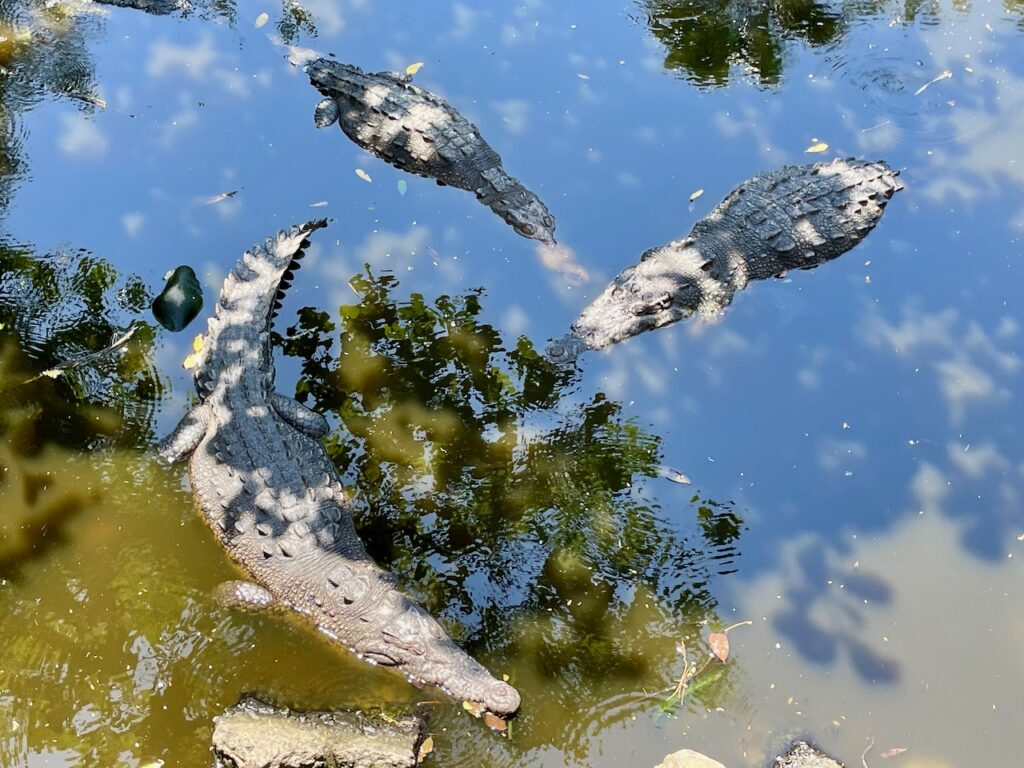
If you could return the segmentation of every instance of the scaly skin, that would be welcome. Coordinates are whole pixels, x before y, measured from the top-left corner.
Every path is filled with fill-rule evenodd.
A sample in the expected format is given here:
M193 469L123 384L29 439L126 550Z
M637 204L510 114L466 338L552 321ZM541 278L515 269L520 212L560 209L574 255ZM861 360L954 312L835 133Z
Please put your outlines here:
M102 4L141 10L154 15L165 15L180 11L187 11L192 6L188 0L95 0Z
M709 215L696 224L687 238L645 251L639 263L622 271L573 323L571 334L550 344L548 353L555 359L570 360L586 349L599 349L654 328L665 326L699 313L708 316L722 312L748 281L783 275L789 269L812 269L857 245L877 223L893 193L903 188L893 170L881 162L869 162L850 158L809 165L786 167L756 176L732 191Z
M248 251L225 280L215 317L210 319L194 376L201 402L157 448L166 462L190 457L190 478L197 505L221 543L257 583L233 582L226 591L234 602L257 606L281 605L306 616L318 629L372 663L398 667L412 680L440 687L457 699L474 702L499 716L516 712L521 701L516 689L494 678L456 645L433 618L397 588L395 580L370 559L356 533L340 480L320 441L329 429L324 417L273 391L275 377L269 331L278 296L290 283L290 268L308 243L307 236L327 223L320 219L281 233Z
M321 58L308 63L307 72L313 85L326 98L316 107L315 120L316 127L325 127L338 121L343 132L356 144L402 170L437 180L441 184L457 187L472 192L523 236L553 245L555 221L538 197L505 172L500 157L480 135L476 127L443 99L411 84L409 77L389 72L365 73L357 67Z

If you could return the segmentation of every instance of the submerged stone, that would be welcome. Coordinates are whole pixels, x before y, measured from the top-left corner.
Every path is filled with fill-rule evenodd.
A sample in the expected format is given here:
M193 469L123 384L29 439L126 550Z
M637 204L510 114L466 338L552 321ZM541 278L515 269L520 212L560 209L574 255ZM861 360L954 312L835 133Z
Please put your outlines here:
M405 768L417 765L429 750L425 718L416 714L397 718L370 715L362 712L298 712L274 708L248 695L236 705L214 719L213 746L220 765L236 768L306 768L310 766L351 766L355 768Z

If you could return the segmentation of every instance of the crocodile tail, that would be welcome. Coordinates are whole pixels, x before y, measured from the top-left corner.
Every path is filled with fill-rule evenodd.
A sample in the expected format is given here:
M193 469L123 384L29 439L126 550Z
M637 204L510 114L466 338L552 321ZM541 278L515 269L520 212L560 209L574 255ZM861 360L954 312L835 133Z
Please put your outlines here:
M256 360L270 366L269 332L270 324L295 271L313 232L327 225L327 219L317 219L282 230L246 251L226 277L214 315L209 321L197 362L196 381L200 392L208 391L214 385L214 372L240 359ZM229 336L232 341L231 349L224 343Z

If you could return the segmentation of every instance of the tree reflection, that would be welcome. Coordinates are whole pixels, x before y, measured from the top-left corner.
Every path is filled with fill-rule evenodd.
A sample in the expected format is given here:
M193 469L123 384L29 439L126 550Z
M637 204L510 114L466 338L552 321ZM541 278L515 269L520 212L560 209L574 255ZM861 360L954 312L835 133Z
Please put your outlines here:
M646 494L644 479L655 477L661 461L660 439L623 414L622 406L600 394L584 399L578 394L579 372L552 364L524 337L507 348L499 332L481 320L481 291L427 301L418 293L402 303L393 299L396 277L367 272L349 281L360 301L341 307L337 325L325 312L304 308L280 342L285 353L302 361L296 397L339 420L326 442L330 454L354 493L360 535L377 561L397 574L430 612L460 622L464 643L505 659L515 656L541 678L556 677L561 694L546 702L533 701L534 713L590 695L596 685L614 677L638 688L670 677L674 641L662 642L664 669L650 651L649 637L678 637L679 622L715 620L714 601L707 588L714 556L730 557L742 523L728 505L701 504L698 523L669 524Z
M654 36L667 48L664 68L680 71L701 86L723 86L740 70L762 85L776 85L783 76L786 47L793 40L813 47L824 46L843 37L858 18L886 15L892 24L937 23L940 17L940 5L934 0L845 0L839 4L810 0L640 0L647 23ZM1021 10L1022 0L1003 0L1008 10ZM963 0L954 0L953 8L961 12L970 6Z
M667 47L664 67L684 71L697 82L704 85L722 85L727 83L735 65L743 66L762 84L778 84L782 74L784 49L787 39L800 39L811 45L822 45L836 38L843 29L843 18L827 4L808 0L644 0L649 26L656 38Z
M151 363L152 327L141 324L125 348L79 367L66 368L54 376L42 374L64 362L103 348L127 327L128 316L141 314L148 302L145 287L136 279L122 280L110 264L82 250L38 257L25 247L0 244L0 459L0 496L7 497L0 523L0 575L13 575L23 559L37 555L44 543L59 540L62 525L81 508L89 494L47 493L60 478L31 468L47 448L91 452L114 447L140 448L152 441L152 408L163 387Z
M15 183L26 171L22 150L23 136L19 124L21 115L29 111L48 93L76 99L84 111L93 111L97 100L93 63L85 46L85 33L94 20L80 16L65 6L40 0L0 0L0 215L9 205Z

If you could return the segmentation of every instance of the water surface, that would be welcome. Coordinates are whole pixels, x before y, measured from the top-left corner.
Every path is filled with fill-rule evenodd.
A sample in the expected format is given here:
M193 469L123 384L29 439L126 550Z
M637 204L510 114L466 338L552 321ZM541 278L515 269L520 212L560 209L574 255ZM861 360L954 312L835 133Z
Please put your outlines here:
M1024 11L1019 4L714 2L377 4L348 0L306 2L308 16L275 4L210 3L185 14L4 0L2 18L3 244L0 250L0 611L0 763L13 766L207 765L211 718L249 691L288 706L429 710L438 766L650 765L687 746L734 766L762 766L791 735L809 735L847 764L878 764L880 749L907 747L902 766L1005 765L1020 753L1024 456L1020 424L1022 237L1024 233ZM154 328L145 307L171 267L195 266L211 307L222 278L245 247L282 225L329 214L279 317L279 387L331 415L330 451L353 491L367 545L475 656L521 689L525 706L508 739L491 733L456 703L350 658L295 621L222 611L208 593L236 572L194 512L180 471L155 467L145 451L181 417L193 394L182 363L200 323L178 335ZM907 183L864 244L823 268L750 287L718 322L689 321L584 358L578 371L555 371L537 354L617 272L650 247L679 237L742 180L777 166L850 155L889 161ZM559 257L542 254L466 193L403 174L311 122L318 97L296 64L311 50L378 71L424 62L415 82L446 97L478 125L512 173L541 196L558 219ZM679 708L659 706L683 670L678 641L703 662L707 631L750 619L730 633L730 661L707 668ZM118 354L51 379L40 372L106 344L132 321L144 325ZM670 482L668 467L688 474L692 486Z

